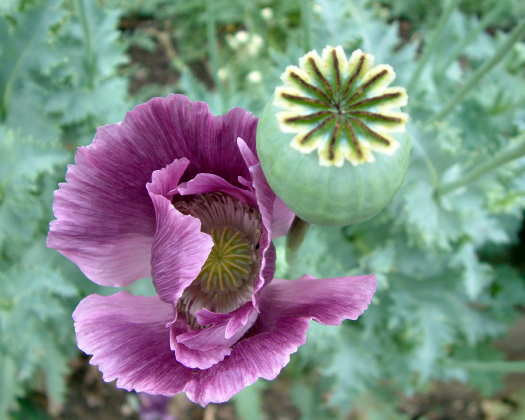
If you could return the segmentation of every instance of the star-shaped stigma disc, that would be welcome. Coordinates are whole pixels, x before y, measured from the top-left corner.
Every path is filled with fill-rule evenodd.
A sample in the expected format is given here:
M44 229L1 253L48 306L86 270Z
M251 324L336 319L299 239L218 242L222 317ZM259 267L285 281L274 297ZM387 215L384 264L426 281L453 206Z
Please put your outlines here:
M399 147L399 142L389 134L404 131L408 115L399 111L399 107L407 105L407 95L405 89L400 87L388 87L395 77L393 69L387 65L378 65L373 68L373 56L356 49L348 60L341 46L324 48L321 56L315 51L311 51L301 58L298 66L289 66L281 76L284 85L276 89L274 104L282 110L277 115L281 131L296 134L291 142L291 146L303 153L310 153L317 149L320 165L342 167L346 159L354 165L375 161L373 152L393 155Z

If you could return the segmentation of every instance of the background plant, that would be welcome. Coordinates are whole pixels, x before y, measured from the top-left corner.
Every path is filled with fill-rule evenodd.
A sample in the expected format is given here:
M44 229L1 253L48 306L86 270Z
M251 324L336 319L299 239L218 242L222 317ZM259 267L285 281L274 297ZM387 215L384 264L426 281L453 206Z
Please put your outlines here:
M75 267L44 246L53 192L77 146L88 143L98 125L119 121L132 106L153 96L177 91L207 102L217 114L239 105L259 115L285 67L311 48L321 49L325 44L342 45L348 53L357 47L372 53L379 62L393 64L397 74L396 84L408 87L411 120L408 128L415 144L411 167L402 189L385 212L366 223L341 229L315 227L309 233L293 266L287 266L283 256L284 243L278 243L280 276L308 274L324 276L377 272L380 289L372 306L357 324L313 329L308 341L281 378L303 419L343 418L352 407L368 414L369 418L403 418L397 408L399 395L427 389L433 380L461 380L489 395L497 390L502 373L525 369L522 362L507 362L491 343L506 332L525 301L522 249L519 240L525 197L525 47L525 9L522 1L389 1L355 0L283 1L197 0L185 2L165 1L9 0L0 5L0 346L0 416L17 416L17 399L34 389L46 391L51 408L59 409L68 392L64 382L69 360L76 357L70 314L76 303L88 293L110 293L85 280ZM238 413L246 418L260 418L263 392L276 384L261 382L241 393L236 400ZM134 287L147 294L146 280ZM161 58L164 70L157 75L158 65Z

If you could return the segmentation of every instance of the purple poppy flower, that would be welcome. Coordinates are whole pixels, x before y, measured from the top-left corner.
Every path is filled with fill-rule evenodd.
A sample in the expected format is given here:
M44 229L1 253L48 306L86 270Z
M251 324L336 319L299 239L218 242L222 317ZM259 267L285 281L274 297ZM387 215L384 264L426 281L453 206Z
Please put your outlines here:
M212 116L204 102L192 102L179 94L163 98L155 98L129 112L122 123L100 127L91 145L78 150L75 164L68 168L66 180L55 194L54 207L55 220L51 223L48 244L76 263L89 279L104 286L125 286L142 277L152 276L157 296L146 297L120 292L109 296L91 295L81 301L73 315L79 349L92 356L91 363L99 367L106 381L117 380L117 386L129 390L169 396L183 391L195 403L223 402L258 378L273 379L288 362L290 355L305 342L309 319L334 326L346 319L356 319L367 307L375 290L375 278L370 276L317 279L308 276L295 281L272 280L275 264L275 253L271 239L286 232L294 216L268 186L255 153L256 117L238 107L223 116Z

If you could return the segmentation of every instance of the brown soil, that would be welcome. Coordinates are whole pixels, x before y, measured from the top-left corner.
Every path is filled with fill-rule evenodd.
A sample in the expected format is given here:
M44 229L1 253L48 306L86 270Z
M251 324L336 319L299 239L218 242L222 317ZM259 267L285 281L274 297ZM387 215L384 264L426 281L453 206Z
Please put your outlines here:
M86 356L81 356L73 362L73 372L70 377L68 383L68 390L67 401L59 415L55 416L56 420L69 420L76 419L81 420L85 419L110 420L122 419L129 420L138 420L139 417L131 406L126 392L118 389L113 384L109 384L103 381L97 368L88 364L88 360Z
M484 412L482 404L482 399L478 393L459 383L436 383L431 391L425 394L419 394L413 397L406 399L400 406L401 411L406 414L412 419L441 420L482 420L487 418Z
M130 16L122 19L119 26L122 31L130 34L139 33L150 38L155 43L155 48L151 51L136 45L131 45L127 52L130 60L130 65L126 68L129 79L129 90L131 94L137 94L144 88L151 85L172 86L176 83L179 77L179 72L174 64L178 59L177 42L174 38L173 22L169 20L163 21L156 21L150 19ZM196 61L195 62L185 63L196 77L212 90L214 84L213 79L208 70L206 62Z
M150 37L155 43L155 49L152 51L132 44L128 51L128 55L132 66L129 70L129 89L132 94L136 93L146 86L151 84L162 85L171 85L175 84L179 76L171 64L171 60L175 52L170 34L166 25L161 22L133 17L125 17L120 24L120 29L128 33L141 32L146 36Z

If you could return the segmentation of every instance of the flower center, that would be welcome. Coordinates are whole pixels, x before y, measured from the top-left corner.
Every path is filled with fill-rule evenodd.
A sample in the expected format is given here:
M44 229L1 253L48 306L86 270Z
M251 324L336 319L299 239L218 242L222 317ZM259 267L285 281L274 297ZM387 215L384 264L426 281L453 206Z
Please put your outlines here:
M198 276L184 292L177 306L178 312L183 315L188 323L195 328L199 327L194 314L204 307L210 311L226 313L236 309L251 299L255 280L258 275L262 256L259 250L259 243L261 232L261 220L259 212L243 202L224 193L207 193L191 196L179 196L174 199L173 204L181 212L198 218L201 222L201 230L211 235L214 245Z
M213 229L210 233L213 239L214 246L197 279L199 281L202 291L206 293L224 293L236 291L242 288L245 282L250 276L254 263L253 246L243 233L233 227L225 226L219 228Z

